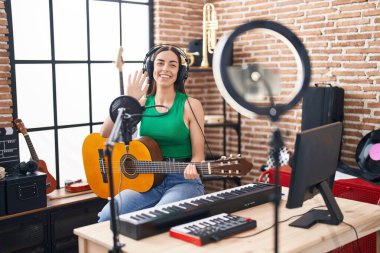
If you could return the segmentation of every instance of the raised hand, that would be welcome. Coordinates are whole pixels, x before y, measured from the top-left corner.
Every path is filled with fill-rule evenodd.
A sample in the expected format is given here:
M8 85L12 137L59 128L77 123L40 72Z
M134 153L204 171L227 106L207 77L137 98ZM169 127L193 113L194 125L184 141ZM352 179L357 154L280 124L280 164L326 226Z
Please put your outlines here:
M129 75L128 80L128 84L126 88L125 93L126 95L131 96L135 98L139 101L143 100L145 98L146 92L149 86L147 82L147 72L143 73L142 69L139 71L135 71L134 75L130 74Z

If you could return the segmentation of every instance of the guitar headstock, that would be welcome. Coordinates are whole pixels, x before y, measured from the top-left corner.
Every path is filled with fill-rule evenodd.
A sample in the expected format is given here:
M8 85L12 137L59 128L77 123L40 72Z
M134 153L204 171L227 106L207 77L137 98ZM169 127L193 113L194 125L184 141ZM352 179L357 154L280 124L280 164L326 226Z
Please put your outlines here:
M253 167L252 163L249 162L245 159L241 158L240 154L236 156L230 155L230 157L223 156L219 159L214 161L211 166L212 168L212 173L216 175L229 176L242 176L248 173Z
M122 55L123 53L123 48L121 47L120 46L116 62L116 66L119 71L120 71L121 73L122 69L124 63Z
M24 124L21 119L17 119L13 120L13 122L18 131L24 135L25 135L29 134L27 132L26 126L25 128Z

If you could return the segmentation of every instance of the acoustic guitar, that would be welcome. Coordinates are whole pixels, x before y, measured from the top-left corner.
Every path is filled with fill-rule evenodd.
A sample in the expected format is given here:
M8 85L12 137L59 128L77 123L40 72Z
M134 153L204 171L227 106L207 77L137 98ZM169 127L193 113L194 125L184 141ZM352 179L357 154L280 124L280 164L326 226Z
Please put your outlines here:
M30 137L21 119L15 119L13 122L19 132L23 135L25 139L31 155L31 159L36 162L37 162L37 170L45 173L47 177L46 178L46 194L50 193L56 189L57 183L56 185L56 181L54 178L49 172L46 165L45 161L39 159L33 145Z
M161 183L166 173L182 173L189 163L185 162L174 162L164 161L158 144L152 139L148 137L142 137L129 143L128 154L124 143L116 143L112 152L112 172L114 183L114 192L117 193L125 189L131 189L140 192L144 192ZM100 133L92 133L86 137L83 143L82 150L83 162L87 180L93 192L103 199L109 197L108 158L104 155L106 138L101 137ZM248 173L251 169L253 165L244 159L238 157L236 158L226 158L213 161L201 162L192 162L196 167L199 175L243 176Z

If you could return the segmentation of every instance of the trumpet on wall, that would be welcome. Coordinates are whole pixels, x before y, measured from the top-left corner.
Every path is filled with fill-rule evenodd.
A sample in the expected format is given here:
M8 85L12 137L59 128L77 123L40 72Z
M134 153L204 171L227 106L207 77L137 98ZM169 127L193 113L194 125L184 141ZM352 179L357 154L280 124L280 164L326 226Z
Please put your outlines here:
M203 7L203 35L202 54L202 58L201 67L209 67L208 57L208 53L212 54L214 51L216 44L216 31L218 28L218 22L216 18L216 15L215 6L208 1Z

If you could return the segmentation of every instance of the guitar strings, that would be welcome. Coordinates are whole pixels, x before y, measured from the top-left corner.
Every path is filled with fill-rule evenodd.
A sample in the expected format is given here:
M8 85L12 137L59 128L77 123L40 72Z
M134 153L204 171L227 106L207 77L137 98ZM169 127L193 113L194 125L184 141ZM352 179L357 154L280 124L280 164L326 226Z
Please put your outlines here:
M188 164L192 164L201 167L208 168L209 166L212 167L221 167L219 166L226 164L224 163L219 163L221 164L216 163L210 164L212 163L204 162L198 162L188 163L182 162L184 163L179 162L177 163L173 163L167 164L167 162L153 162L149 161L137 162L133 161L133 162L127 161L126 164L127 165L135 166L133 165L152 167L152 166L169 167L182 166L187 166ZM124 164L123 162L111 162L113 165ZM233 162L229 164L226 165L231 165L238 164ZM99 162L102 162L104 160L99 160Z
M216 165L211 164L207 162L195 162L191 163L183 162L171 162L171 163L160 161L140 161L130 160L126 162L126 166L130 165L131 167L124 167L124 163L116 162L111 162L112 166L116 166L120 168L113 169L113 171L120 171L133 173L136 172L142 173L141 172L149 173L148 172L154 173L161 172L168 172L166 173L175 172L183 172L183 170L188 164L192 164L196 165L197 169L204 174L205 173L209 173L209 170L213 171L212 169L216 167L220 167L222 165L216 163ZM108 169L108 165L104 165L104 160L99 160L100 167ZM240 171L238 170L227 170L230 171ZM164 164L166 166L162 168ZM138 168L135 167L137 164ZM228 165L233 165L232 163Z

